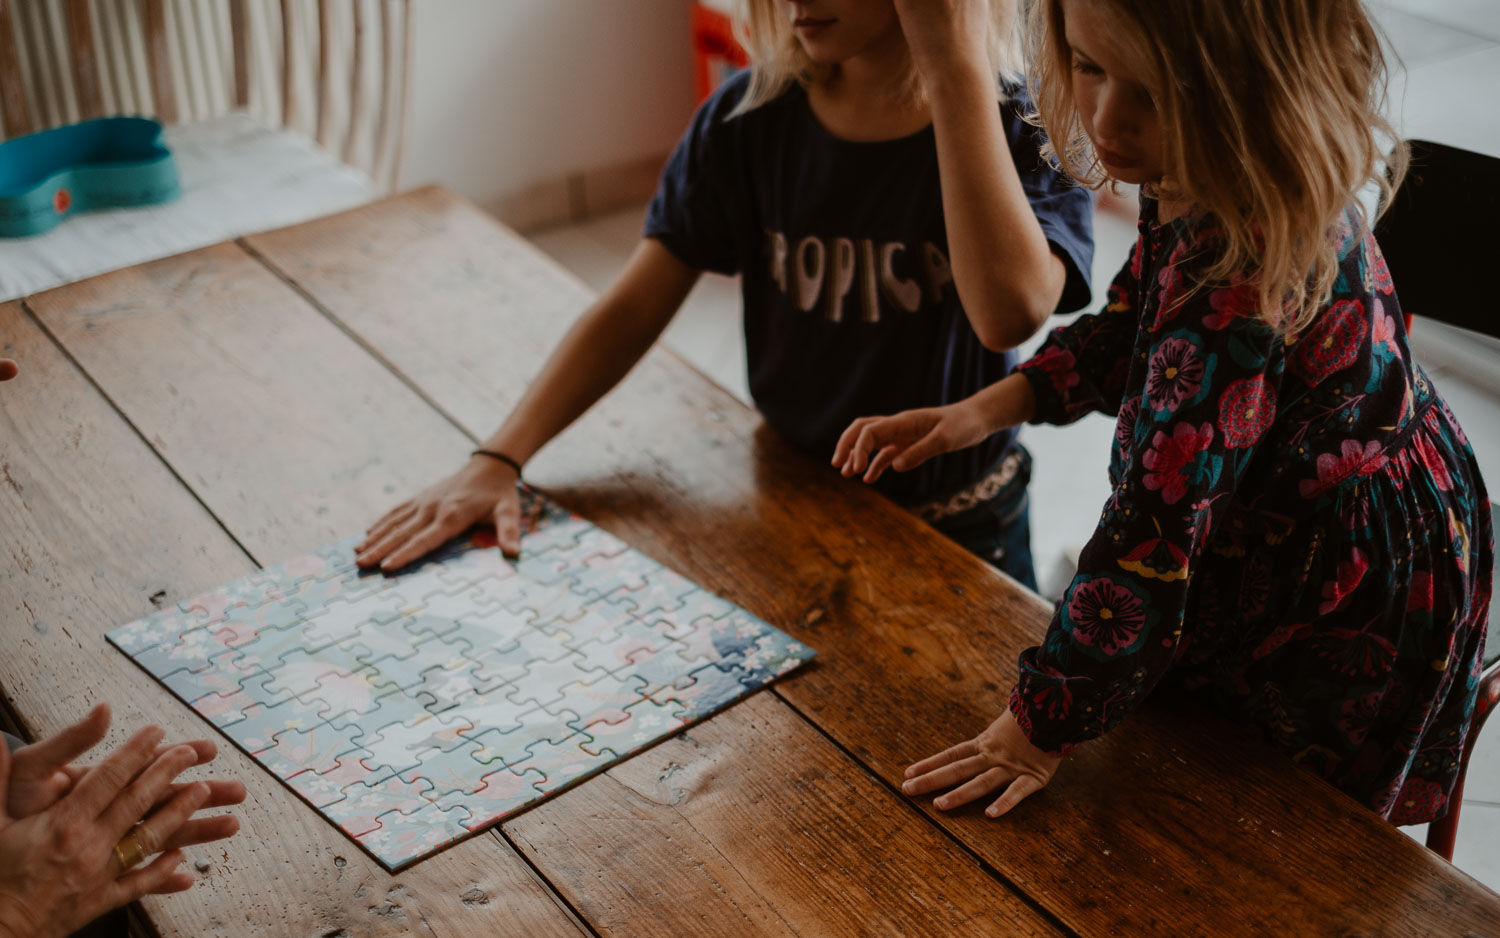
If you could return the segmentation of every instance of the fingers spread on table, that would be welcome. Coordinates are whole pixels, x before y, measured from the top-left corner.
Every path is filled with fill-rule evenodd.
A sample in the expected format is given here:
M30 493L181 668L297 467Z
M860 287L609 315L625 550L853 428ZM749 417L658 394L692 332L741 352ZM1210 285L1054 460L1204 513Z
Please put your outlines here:
M362 553L373 543L379 540L404 521L415 511L414 502L407 500L389 511L367 530L365 539L355 547L356 553Z
M1007 813L1017 804L1024 799L1044 787L1044 783L1034 776L1027 774L1023 774L1012 781L999 798L986 809L986 814L991 817L999 817Z
M980 772L959 787L935 799L934 806L940 810L951 810L965 805L998 789L1012 780L1015 776L1015 772L1012 768L1004 766L996 766Z
M102 826L116 837L122 836L140 819L145 816L152 806L180 773L195 763L196 754L190 746L174 746L147 766L109 805L98 817ZM207 796L207 786L201 786L199 800ZM174 798L163 811L170 809L177 799ZM90 775L80 785L87 785L91 779Z
M184 861L186 855L180 850L172 850L163 853L148 864L125 873L114 881L109 909L135 901L148 894L158 894L181 891L191 887L193 880L189 874L176 872L176 868Z
M159 726L148 726L138 731L117 750L99 764L90 769L60 804L65 805L67 810L78 812L90 822L105 813L142 770L153 764L155 752L165 733ZM149 800L142 807L142 811L151 804ZM130 823L139 818L138 814L130 819Z
M169 848L170 839L202 805L208 796L208 786L201 782L187 785L163 806L133 828L133 835L145 854L149 856Z
M20 749L15 753L17 769L24 764L28 773L34 776L50 775L73 762L102 741L107 734L110 721L110 708L106 703L99 703L81 720L66 727L49 737Z
M201 818L192 818L182 823L166 840L162 849L182 848L212 842L230 837L239 831L240 824L239 819L232 814Z
M977 751L976 741L968 740L918 762L908 767L905 771L905 777L909 779L926 774L936 769L947 765L959 759L967 758L974 755Z

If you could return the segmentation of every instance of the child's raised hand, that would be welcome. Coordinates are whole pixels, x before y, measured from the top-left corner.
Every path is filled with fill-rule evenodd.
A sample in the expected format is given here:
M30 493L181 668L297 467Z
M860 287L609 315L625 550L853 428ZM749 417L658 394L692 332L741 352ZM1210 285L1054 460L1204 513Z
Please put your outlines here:
M935 456L977 444L991 431L966 401L942 407L909 410L891 416L857 418L843 433L837 443L832 462L846 478L863 472L863 482L872 483L888 468L906 472Z
M931 78L938 70L962 63L983 66L988 74L990 67L987 42L992 2L1010 4L1015 0L893 0L904 35L916 65L923 75Z
M1008 709L979 735L908 767L901 790L908 795L918 795L954 786L958 787L934 800L934 807L947 811L1003 789L1002 793L985 811L989 817L1000 817L1025 798L1047 785L1064 757L1035 748L1026 737Z

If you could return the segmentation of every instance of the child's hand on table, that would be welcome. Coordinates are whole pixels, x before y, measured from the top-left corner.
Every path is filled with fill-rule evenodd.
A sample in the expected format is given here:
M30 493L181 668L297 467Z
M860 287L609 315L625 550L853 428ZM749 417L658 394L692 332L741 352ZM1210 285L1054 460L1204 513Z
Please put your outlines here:
M1000 817L1025 798L1047 785L1064 757L1035 748L1029 741L1008 709L978 736L914 764L906 769L902 790L907 795L919 795L945 788L957 787L934 800L934 806L941 810L951 810L997 791L1003 792L985 811L989 817Z
M863 472L863 482L872 483L888 468L901 472L914 468L934 456L976 445L993 431L971 403L973 398L950 405L905 411L891 416L857 418L844 432L837 443L832 462L846 478Z
M520 504L517 489L518 475L511 466L475 456L462 469L388 512L370 528L364 541L355 547L356 564L363 568L377 566L386 571L396 570L425 555L478 522L491 521L495 524L498 543L503 553L513 558L520 553Z

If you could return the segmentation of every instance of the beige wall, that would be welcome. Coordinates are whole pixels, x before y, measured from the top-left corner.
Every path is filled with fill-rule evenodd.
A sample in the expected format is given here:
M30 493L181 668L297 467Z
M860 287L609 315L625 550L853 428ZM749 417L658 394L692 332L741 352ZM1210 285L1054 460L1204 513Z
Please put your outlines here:
M688 0L416 0L411 123L402 187L439 181L521 227L533 227L637 199L688 122L694 107Z

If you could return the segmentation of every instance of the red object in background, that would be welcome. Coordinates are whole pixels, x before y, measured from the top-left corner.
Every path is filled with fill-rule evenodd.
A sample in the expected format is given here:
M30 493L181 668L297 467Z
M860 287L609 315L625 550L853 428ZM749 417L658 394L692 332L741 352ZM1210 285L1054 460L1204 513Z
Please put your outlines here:
M725 77L731 72L749 66L749 57L734 36L733 23L727 14L696 2L692 9L692 27L697 98L699 104L711 95Z
M72 203L72 198L70 192L66 189L60 189L55 192L53 203L55 211L58 215L63 215L67 213Z

